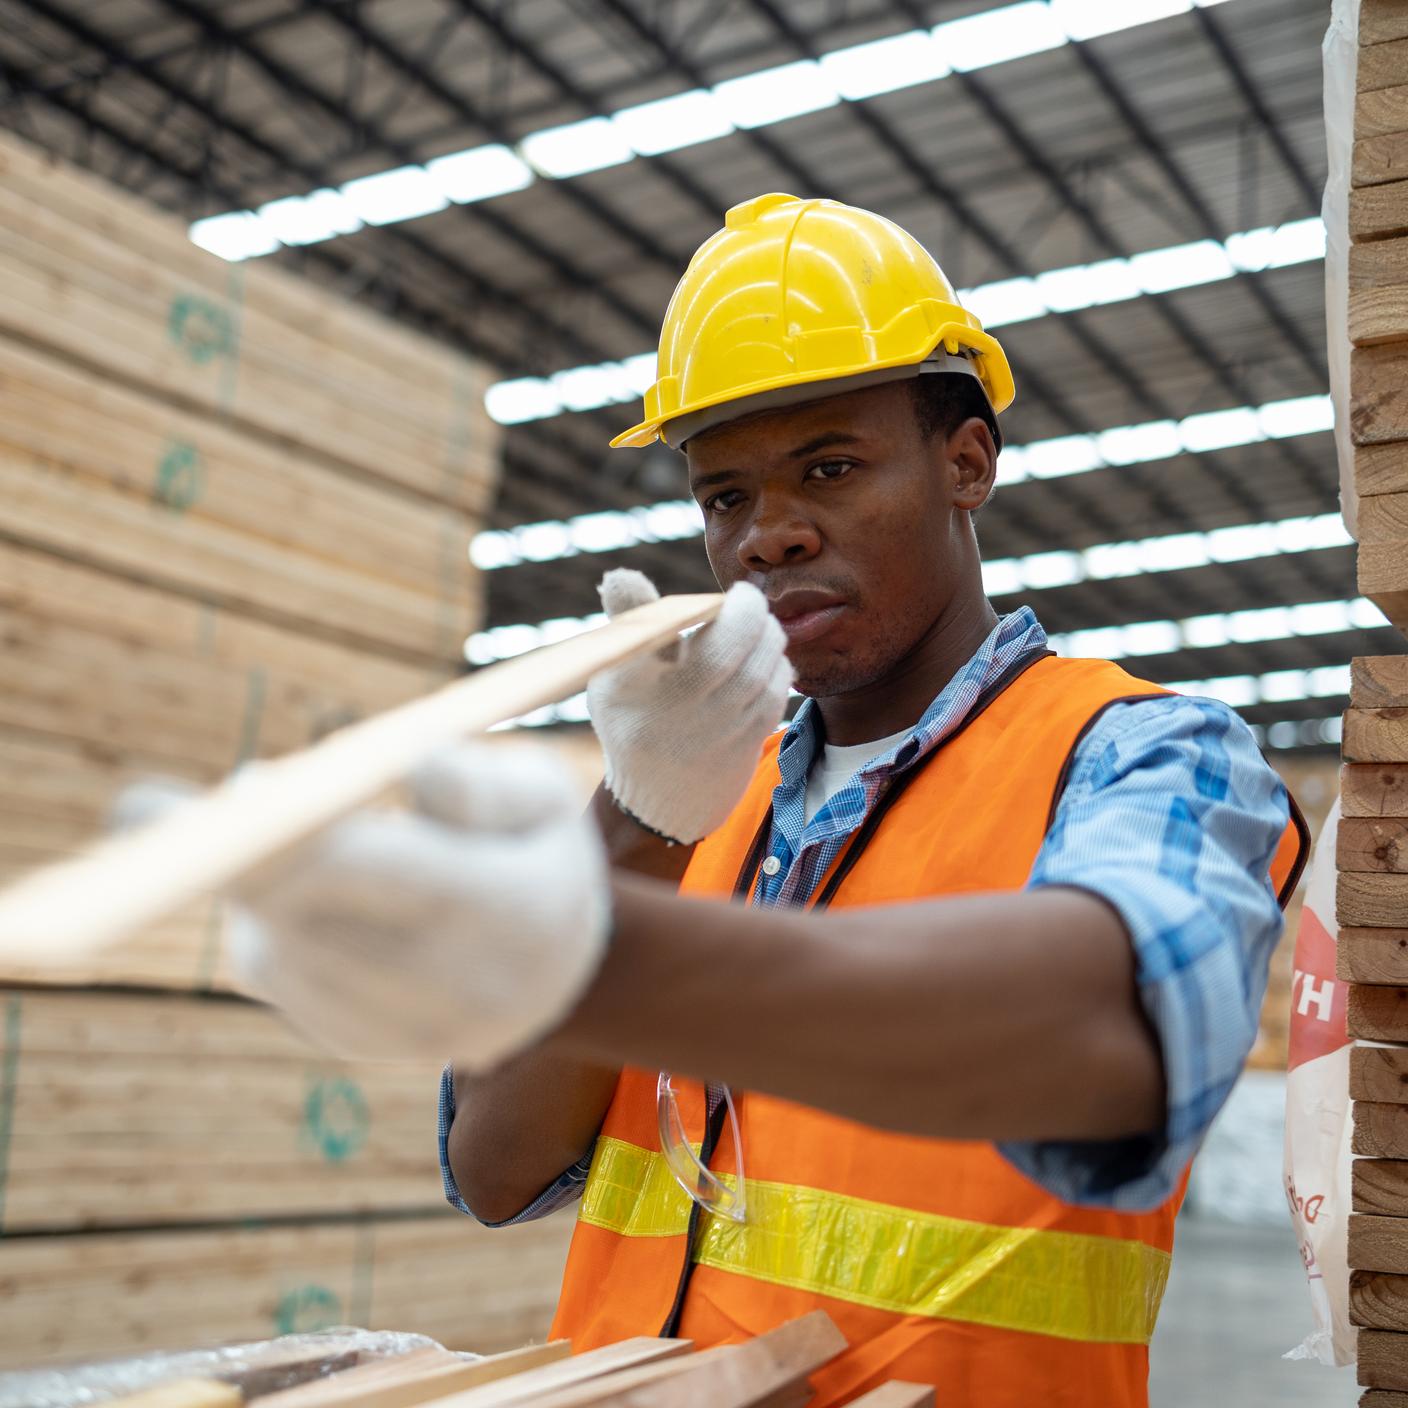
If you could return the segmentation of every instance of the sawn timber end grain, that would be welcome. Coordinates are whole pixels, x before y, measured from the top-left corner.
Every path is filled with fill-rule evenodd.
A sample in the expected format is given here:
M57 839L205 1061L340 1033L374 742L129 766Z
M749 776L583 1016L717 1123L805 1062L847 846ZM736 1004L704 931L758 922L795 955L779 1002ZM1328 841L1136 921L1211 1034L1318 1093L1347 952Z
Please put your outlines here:
M1352 1208L1354 1212L1390 1217L1408 1218L1408 1161L1372 1158L1357 1158L1352 1161Z
M1336 948L1336 975L1339 979L1356 984L1398 986L1408 986L1408 927L1394 928L1346 927L1339 930Z

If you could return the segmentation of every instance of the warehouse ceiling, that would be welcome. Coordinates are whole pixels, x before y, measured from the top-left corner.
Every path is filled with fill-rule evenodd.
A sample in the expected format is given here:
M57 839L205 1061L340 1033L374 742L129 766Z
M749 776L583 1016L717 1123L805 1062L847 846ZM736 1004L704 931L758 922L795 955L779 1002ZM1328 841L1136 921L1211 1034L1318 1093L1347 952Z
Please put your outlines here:
M712 584L691 519L669 504L686 496L682 461L666 450L607 452L606 439L636 419L629 395L681 267L731 204L768 189L835 197L889 214L926 243L999 333L1014 363L1019 398L1005 420L1004 484L978 525L998 609L1029 601L1047 625L1079 653L1120 655L1157 680L1213 682L1281 747L1331 738L1350 654L1394 649L1398 637L1356 601L1352 552L1335 517L1337 476L1325 402L1323 271L1314 221L1325 174L1319 47L1328 14L1323 0L1029 0L1021 5L864 0L0 0L0 123L193 220L241 211L264 255L489 359L513 385L500 392L507 429L503 484L484 549L494 627L587 614L604 565L640 565L668 591ZM279 201L412 167L407 189L364 186L355 232L287 248L259 233L328 206ZM428 161L470 151L479 157L430 169L450 196L429 213L388 220L386 199L416 200ZM590 127L571 126L683 93L700 99ZM325 197L345 217L356 187ZM856 47L906 34L887 50Z

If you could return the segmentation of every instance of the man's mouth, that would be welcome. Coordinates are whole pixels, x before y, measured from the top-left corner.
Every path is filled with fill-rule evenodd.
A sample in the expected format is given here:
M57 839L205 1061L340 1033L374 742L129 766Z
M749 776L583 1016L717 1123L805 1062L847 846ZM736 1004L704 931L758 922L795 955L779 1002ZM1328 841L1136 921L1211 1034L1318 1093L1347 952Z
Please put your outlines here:
M791 589L769 599L769 608L787 633L789 644L795 645L813 640L825 633L846 607L846 602L832 593L807 589Z

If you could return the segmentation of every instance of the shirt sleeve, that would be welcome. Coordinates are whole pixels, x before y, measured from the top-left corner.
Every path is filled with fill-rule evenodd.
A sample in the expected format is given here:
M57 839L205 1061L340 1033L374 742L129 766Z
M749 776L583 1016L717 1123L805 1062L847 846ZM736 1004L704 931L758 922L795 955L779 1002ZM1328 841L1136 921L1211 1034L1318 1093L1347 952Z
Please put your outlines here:
M589 1172L594 1148L557 1178L523 1209L511 1217L493 1222L486 1222L476 1216L461 1196L449 1160L448 1139L455 1112L454 1089L451 1065L446 1065L441 1075L438 1106L438 1145L440 1169L446 1199L452 1207L491 1228L503 1227L538 1220L574 1202L580 1197Z
M1008 1142L998 1149L1020 1171L1066 1202L1134 1210L1155 1207L1170 1195L1238 1078L1256 1035L1271 955L1284 924L1268 869L1289 816L1286 791L1236 712L1213 700L1172 697L1111 706L1076 749L1066 789L1026 887L1063 886L1085 889L1109 903L1124 921L1133 947L1140 998L1161 1047L1167 1094L1165 1125L1145 1136L1109 1141Z

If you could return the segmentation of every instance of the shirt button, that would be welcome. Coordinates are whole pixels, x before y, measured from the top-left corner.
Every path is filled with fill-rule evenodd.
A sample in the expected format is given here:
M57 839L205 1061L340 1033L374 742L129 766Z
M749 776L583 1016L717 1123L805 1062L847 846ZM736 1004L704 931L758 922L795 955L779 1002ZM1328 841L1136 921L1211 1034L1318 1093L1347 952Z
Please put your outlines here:
M764 874L770 877L777 875L782 867L779 858L770 854L764 860L761 867Z

